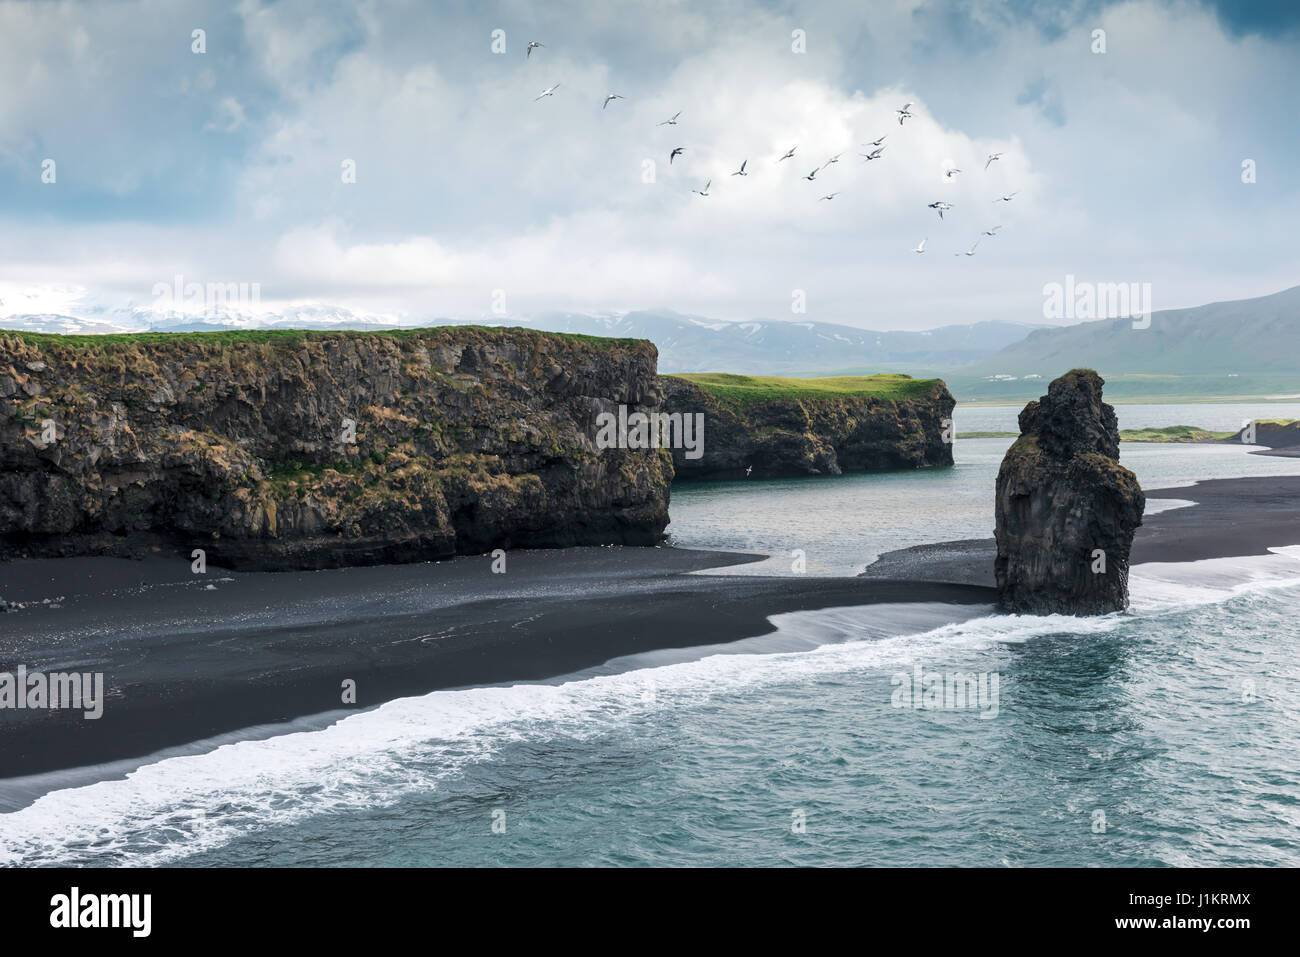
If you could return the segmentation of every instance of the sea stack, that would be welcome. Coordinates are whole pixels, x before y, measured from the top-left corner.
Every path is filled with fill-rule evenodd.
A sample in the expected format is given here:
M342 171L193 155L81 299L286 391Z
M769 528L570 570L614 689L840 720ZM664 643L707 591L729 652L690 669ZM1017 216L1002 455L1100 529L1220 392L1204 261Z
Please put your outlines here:
M1019 415L1020 436L1005 455L996 481L996 581L1001 608L1015 613L1093 615L1122 610L1128 605L1128 570L1132 540L1143 514L1145 498L1134 474L1119 464L1119 435L1114 407L1102 401L1103 379L1093 370L1075 369L1050 383L1047 394L1027 405Z

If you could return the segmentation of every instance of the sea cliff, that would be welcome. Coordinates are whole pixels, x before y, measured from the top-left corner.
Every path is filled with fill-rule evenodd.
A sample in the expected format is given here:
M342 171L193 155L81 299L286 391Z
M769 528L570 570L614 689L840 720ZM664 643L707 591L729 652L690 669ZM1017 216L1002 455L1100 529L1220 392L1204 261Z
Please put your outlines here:
M594 440L596 416L624 405L637 411L658 405L657 352L651 343L471 326L375 333L277 331L72 337L0 332L0 559L93 554L130 555L203 549L207 561L248 569L308 568L421 560L499 548L657 543L667 522L672 463L666 450L597 449Z
M955 402L942 380L921 380L902 375L800 379L707 374L660 377L665 410L686 414L703 412L706 425L702 455L693 459L679 449L672 450L677 479L726 479L816 475L953 465L951 417Z

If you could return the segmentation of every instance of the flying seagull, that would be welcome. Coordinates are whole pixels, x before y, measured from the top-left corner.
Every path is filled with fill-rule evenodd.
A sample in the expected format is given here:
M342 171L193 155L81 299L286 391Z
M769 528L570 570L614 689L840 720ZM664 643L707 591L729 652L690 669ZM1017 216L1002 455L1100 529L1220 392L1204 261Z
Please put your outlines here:
M989 236L994 236L997 234L997 230L1003 228L1001 224L994 226L990 229L982 232L982 235Z
M953 176L962 172L962 170L958 168L948 168L945 173L945 178L951 180Z
M747 159L743 161L739 169L731 174L729 175L736 176L747 176L746 167L747 163Z
M833 192L833 193L822 196L819 200L832 200L839 192Z
M827 161L824 165L824 167L828 166L832 164L838 163L841 154L836 154L827 160Z
M887 137L887 134L877 139L872 141L868 144L874 147L879 147Z
M536 41L530 41L527 46L526 58L529 58L534 48L544 47L543 43Z
M910 106L914 104L908 102L900 109L895 111L899 118L899 126L903 125L904 120L912 117L913 114L909 111Z
M860 154L864 157L864 161L869 162L873 160L881 158L881 155L885 147L882 146L875 149L869 154Z
M708 191L711 185L711 178L706 184L703 190L691 190L701 196L706 197L709 195Z
M973 243L969 250L964 253L954 253L955 256L959 256L963 255L967 256L971 256L975 255L975 250L980 240L979 241L978 237L974 244Z
M941 201L937 201L928 205L928 208L936 209L941 219L942 219L945 211L953 208L952 205Z
M546 97L553 96L554 92L561 84L557 84L548 89L544 89L535 99L535 101Z
M670 156L670 165L674 160L676 156L684 153L684 148L678 147L671 151Z
M677 119L682 114L680 110L669 119L657 124L658 125L677 125Z
M777 161L780 162L793 157L794 153L798 146L791 148L788 152Z
M997 152L988 154L985 169L986 171L993 162L998 160L1002 157L1003 153Z
M929 237L923 238L923 239L913 251L913 252L918 253L924 253L925 249L925 245Z
M605 98L601 109L605 109L611 100L626 98L622 96L611 92Z
M1013 198L1020 191L1015 191L1011 193L1004 195L993 201L994 203L1001 202L1010 202Z
M804 178L809 181L813 181L816 175L820 168L815 168L808 174Z

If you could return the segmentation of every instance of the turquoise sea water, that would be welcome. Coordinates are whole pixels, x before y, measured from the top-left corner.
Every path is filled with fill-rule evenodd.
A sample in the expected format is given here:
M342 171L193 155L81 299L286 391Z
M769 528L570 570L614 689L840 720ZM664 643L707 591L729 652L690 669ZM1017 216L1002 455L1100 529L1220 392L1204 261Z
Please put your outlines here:
M683 864L982 865L1300 864L1300 547L1271 555L1134 569L1131 613L1087 620L996 615L987 607L873 606L776 616L777 633L728 646L639 656L547 683L432 693L333 721L303 722L303 730L147 764L128 776L50 792L25 809L0 816L0 863L380 865ZM777 552L802 546L821 574L849 574L876 550L989 533L992 477L1006 440L960 440L955 469L903 474L715 485L674 491L672 532L679 542ZM1300 472L1300 460L1249 456L1240 448L1126 445L1123 459L1148 484L1180 485L1198 477ZM976 676L985 698L947 703L904 692L919 674ZM1167 424L1203 424L1166 405Z

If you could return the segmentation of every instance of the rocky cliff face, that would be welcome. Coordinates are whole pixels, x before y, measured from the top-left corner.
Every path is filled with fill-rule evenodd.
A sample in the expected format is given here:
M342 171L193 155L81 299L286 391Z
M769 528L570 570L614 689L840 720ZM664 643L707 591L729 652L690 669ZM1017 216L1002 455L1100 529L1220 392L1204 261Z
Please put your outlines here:
M134 555L155 548L206 551L208 560L247 569L304 568L417 560L510 547L656 543L666 523L672 467L667 451L595 448L596 416L624 404L636 411L659 404L655 348L648 342L570 337L525 330L452 327L387 333L228 333L195 336L59 337L0 333L0 558L93 554Z
M1251 439L1255 444L1274 449L1291 449L1300 447L1300 420L1263 420L1254 424L1253 431L1249 426L1239 430L1230 441L1241 442Z
M702 457L690 459L681 448L672 450L677 479L743 479L752 466L750 477L778 477L953 465L951 431L945 432L944 420L950 420L955 400L941 381L905 398L826 394L748 402L727 401L706 388L683 379L667 376L660 378L666 412L704 413L705 429Z
M1102 401L1103 379L1092 370L1074 370L1052 382L1046 395L1028 404L1019 416L1021 435L1003 459L996 484L996 578L1000 604L1006 610L1019 613L1092 615L1121 610L1127 606L1129 556L1134 533L1141 523L1145 498L1133 473L1119 465L1119 436L1114 409Z

